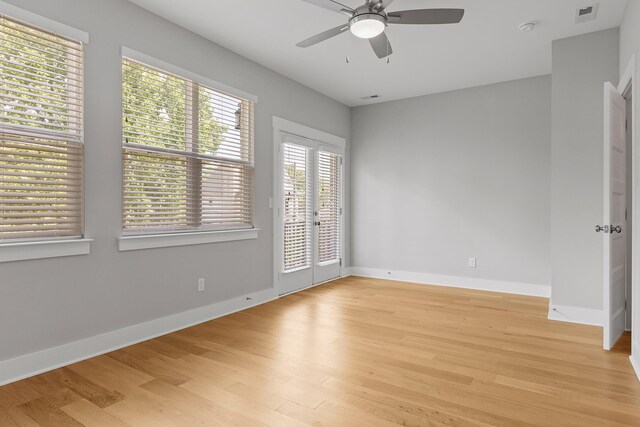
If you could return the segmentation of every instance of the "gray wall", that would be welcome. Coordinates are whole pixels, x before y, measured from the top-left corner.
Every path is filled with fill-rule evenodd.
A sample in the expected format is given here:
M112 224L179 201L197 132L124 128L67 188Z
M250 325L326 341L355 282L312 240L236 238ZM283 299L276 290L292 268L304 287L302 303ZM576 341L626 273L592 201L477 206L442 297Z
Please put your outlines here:
M544 76L357 108L352 109L352 266L548 285L550 281L549 236L550 222L550 110L551 77ZM468 257L477 257L477 269L467 268Z
M95 241L89 256L17 262L0 264L0 360L39 350L126 326L271 287L273 263L272 212L267 205L272 192L272 116L277 115L347 138L350 132L350 112L347 107L231 52L139 8L124 0L8 0L13 4L47 17L89 32L92 40L86 50L86 231ZM126 46L259 96L256 113L256 224L261 230L258 240L119 253L116 248L116 237L121 231L121 75L120 45ZM199 295L196 291L196 280L200 277L207 278L207 290Z
M552 110L551 219L552 304L594 309L602 309L602 235L594 232L594 225L601 224L603 217L603 85L607 80L617 85L619 62L619 33L618 28L560 40L553 41L552 76Z
M620 74L624 73L632 55L637 53L640 48L640 1L634 0L630 0L628 3L626 12L620 27L620 56L619 60L620 68Z

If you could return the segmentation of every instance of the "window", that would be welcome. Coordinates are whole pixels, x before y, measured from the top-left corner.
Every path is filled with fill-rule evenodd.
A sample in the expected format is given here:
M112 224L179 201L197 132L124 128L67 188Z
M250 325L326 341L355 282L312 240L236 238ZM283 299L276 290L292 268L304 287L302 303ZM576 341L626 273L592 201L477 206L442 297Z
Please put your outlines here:
M253 228L254 127L254 103L196 82L125 57L123 63L123 226L125 235L134 235L175 232L246 229Z
M0 15L0 244L16 241L79 237L83 234L83 44L75 41Z
M340 206L341 200L340 190L341 170L341 156L332 153L320 151L318 154L318 169L317 173L318 185L318 219L320 224L318 232L318 262L323 263L335 261L340 259L340 222L341 210Z
M283 144L283 182L284 224L284 271L290 271L307 267L311 265L311 206L310 197L312 192L311 187L310 152L308 148L293 144Z

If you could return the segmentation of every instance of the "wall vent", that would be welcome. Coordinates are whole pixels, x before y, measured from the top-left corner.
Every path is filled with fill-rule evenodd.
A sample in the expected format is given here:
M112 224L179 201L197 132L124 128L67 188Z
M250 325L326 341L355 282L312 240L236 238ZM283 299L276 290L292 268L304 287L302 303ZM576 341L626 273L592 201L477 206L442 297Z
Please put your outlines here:
M594 3L594 4L581 7L576 10L575 17L575 22L576 24L588 22L593 21L596 19L598 7L598 3Z

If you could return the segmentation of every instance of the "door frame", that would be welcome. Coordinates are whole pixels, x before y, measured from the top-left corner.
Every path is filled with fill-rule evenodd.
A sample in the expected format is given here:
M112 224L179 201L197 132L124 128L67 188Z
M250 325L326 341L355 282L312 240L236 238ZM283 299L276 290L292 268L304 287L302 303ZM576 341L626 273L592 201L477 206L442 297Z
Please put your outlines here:
M284 134L290 135L336 148L342 151L343 161L340 203L343 209L343 213L340 218L340 226L341 234L340 238L341 254L344 261L345 235L345 218L348 213L345 208L346 180L346 139L305 125L273 115L273 190L270 203L273 213L273 247L274 251L273 260L273 288L278 291L280 282L282 259L282 236L280 232L281 226L281 219L279 210L281 197L280 176L280 145ZM340 271L340 276L344 278L346 269L343 261ZM318 285L312 284L304 289Z
M632 200L632 212L631 219L632 223L631 238L632 255L631 272L631 302L632 320L631 324L632 336L632 346L630 359L640 380L640 273L640 259L635 255L640 253L640 235L637 231L637 227L640 223L640 185L636 185L640 176L638 168L640 164L640 149L637 145L638 141L638 133L637 106L640 101L640 81L637 74L640 69L638 62L639 55L633 54L617 87L619 93L624 97L632 96L631 111L632 120L626 131L632 132L631 153L626 154L632 156L631 186ZM604 319L604 327L608 327L608 319ZM603 289L603 296L609 290Z

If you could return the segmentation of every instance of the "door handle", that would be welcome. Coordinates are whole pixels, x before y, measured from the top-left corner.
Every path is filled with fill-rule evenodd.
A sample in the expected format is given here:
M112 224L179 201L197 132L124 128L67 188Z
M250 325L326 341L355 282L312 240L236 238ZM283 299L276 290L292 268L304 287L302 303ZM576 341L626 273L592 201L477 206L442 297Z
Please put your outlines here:
M611 233L621 233L622 229L620 225L616 226L611 225Z
M607 225L603 226L597 225L595 227L595 231L598 232L604 231L602 232L607 233L609 232L609 226Z
M315 224L313 225L320 226L321 222L319 221L313 223Z

